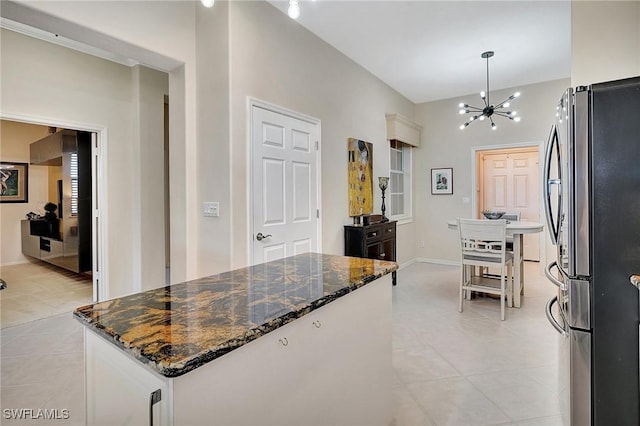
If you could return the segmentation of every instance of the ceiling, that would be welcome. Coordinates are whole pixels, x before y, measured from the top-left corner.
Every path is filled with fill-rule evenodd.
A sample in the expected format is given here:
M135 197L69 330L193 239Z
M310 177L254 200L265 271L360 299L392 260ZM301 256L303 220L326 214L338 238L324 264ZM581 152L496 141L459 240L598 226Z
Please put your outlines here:
M571 57L571 0L438 1L422 0L300 0L301 15L296 21L346 55L413 102L418 103L451 98L477 93L486 88L486 60L481 58L481 52L492 50L496 54L489 60L490 74L490 89L517 88L523 85L570 77ZM3 5L0 26L123 63L129 64L131 46L118 47L125 53L124 60L90 47L101 43L78 43L77 31L83 31L79 25L67 23L64 27L70 41L52 28L42 27L43 31L30 28L36 26L29 19L40 25L47 22L40 17L41 13L11 1L2 0ZM283 13L287 14L288 0L266 0ZM143 63L166 63L168 58L153 58ZM108 40L108 46L114 45L118 40ZM168 63L163 69L171 69L174 64ZM11 23L11 19L28 24ZM105 42L104 36L97 42Z
M300 1L301 13L298 22L415 103L419 103L471 94L486 89L486 60L481 58L481 52L491 50L496 53L489 61L490 89L517 88L523 85L570 77L571 53L571 4L569 0L545 1L450 1L360 0L354 1L332 0ZM267 0L283 13L287 13L288 0Z

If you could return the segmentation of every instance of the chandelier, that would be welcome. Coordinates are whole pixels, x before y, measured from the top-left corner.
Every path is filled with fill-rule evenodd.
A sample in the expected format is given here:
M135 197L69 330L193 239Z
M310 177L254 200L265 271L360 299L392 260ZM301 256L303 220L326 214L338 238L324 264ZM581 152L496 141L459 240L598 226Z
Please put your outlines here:
M460 126L461 131L471 123L476 120L482 121L489 118L492 129L496 131L497 127L493 119L494 116L498 116L505 117L516 122L520 121L516 111L512 111L505 109L510 107L510 101L520 96L520 92L516 92L503 101L495 105L491 104L489 93L489 58L495 55L493 51L485 51L480 56L487 61L487 90L479 93L484 103L484 107L476 107L463 103L459 103L459 114L465 114L467 113L474 114L469 120Z

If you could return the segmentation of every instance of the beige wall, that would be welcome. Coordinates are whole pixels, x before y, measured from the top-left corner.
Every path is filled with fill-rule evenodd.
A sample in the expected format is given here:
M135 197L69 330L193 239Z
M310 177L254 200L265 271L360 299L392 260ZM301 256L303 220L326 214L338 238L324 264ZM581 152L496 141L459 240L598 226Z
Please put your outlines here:
M97 2L30 2L29 7L85 26L86 40L101 45L100 33L118 40L110 46L120 53L154 59L149 52L164 56L157 63L179 65L169 71L171 187L171 282L177 282L247 264L247 235L246 98L251 96L322 119L323 141L323 249L330 253L343 253L342 225L347 222L346 155L347 137L358 137L375 143L374 175L388 174L388 156L384 113L396 112L413 117L413 104L354 63L265 2L217 2L213 9L204 9L194 2ZM142 158L145 147L127 144L137 125L127 118L131 111L130 85L122 93L117 83L121 77L133 85L130 75L103 79L114 89L100 94L90 103L104 110L106 116L98 120L85 109L75 118L70 104L56 111L49 104L27 103L17 97L6 103L3 92L3 113L33 115L100 124L109 128L109 282L112 296L133 291L144 286L139 277L144 276L144 256L138 247L158 248L145 235L141 223L144 198L133 199L131 195L145 188ZM22 90L46 93L52 89L41 81L35 85L30 83L31 73L20 76L16 68L13 75ZM204 218L201 214L201 201L220 201L220 218ZM404 247L412 224L399 228L399 255L402 262L412 256ZM67 28L54 21L51 28L64 35ZM380 196L377 190L375 210L379 210ZM73 70L77 81L87 82ZM106 71L119 66L107 63ZM116 124L120 116L127 125ZM28 14L22 20L32 24ZM275 53L278 61L269 61ZM133 45L122 47L119 42ZM76 96L90 95L72 92Z
M134 194L136 201L132 208L135 222L139 223L139 227L134 227L135 233L132 237L135 274L141 278L136 283L135 291L155 288L165 284L165 250L158 249L165 246L164 223L165 219L164 162L165 153L164 146L164 99L168 92L168 77L166 73L135 65L131 71L132 76L133 140L140 143L134 145L134 155L139 165L133 169L134 188L139 188Z
M29 166L28 173L29 177L28 186L28 203L0 203L0 210L0 261L0 266L22 263L27 261L21 250L20 220L26 219L25 215L31 211L44 214L43 206L48 200L48 166ZM29 144L48 135L48 128L44 126L1 120L0 125L0 161L29 163Z
M197 108L197 140L199 141L197 149L197 205L201 206L204 201L216 201L220 203L220 217L200 217L199 222L197 248L197 276L204 276L231 269L231 246L233 242L234 231L231 226L232 209L230 199L231 184L230 177L230 158L231 140L229 136L230 117L229 102L230 91L229 46L229 10L227 2L216 2L215 7L208 9L200 6L196 15L196 25L197 83L198 87Z
M147 286L159 286L164 284L164 261L141 256L143 252L153 256L155 248L163 246L162 232L163 226L162 208L156 215L156 205L162 205L162 199L150 201L146 198L155 191L162 191L162 184L155 188L151 170L162 171L162 162L155 164L157 157L154 144L162 151L162 119L163 95L166 91L166 75L160 77L160 87L140 78L141 73L147 75L156 71L134 69L15 33L11 31L2 30L2 113L4 117L18 117L26 121L42 121L60 127L106 129L105 174L108 205L104 211L109 222L106 250L109 261L107 273L110 291L103 296L110 297L129 293ZM148 94L154 92L158 99L159 123L154 123L154 112L146 104ZM142 284L142 277L150 275L155 278ZM149 129L155 126L160 126L155 132ZM3 245L7 234L2 233Z
M197 2L46 2L28 3L33 7L164 56L177 65L168 71L171 103L171 241L173 282L245 265L248 260L247 133L247 96L253 97L318 118L322 123L322 194L323 252L342 253L342 225L348 223L345 156L347 137L358 137L374 143L374 175L387 174L388 162L384 113L395 112L414 118L414 105L383 83L265 2L217 2L213 9L201 8ZM544 142L553 119L553 105L570 81L562 80L522 88L523 96L518 102L522 123L502 123L498 132L490 132L478 122L461 132L458 128L460 118L455 112L458 98L415 106L415 121L424 126L422 146L414 150L414 222L399 227L399 260L404 263L415 258L455 260L457 256L445 223L447 218L471 214L471 205L462 204L462 196L471 197L471 147L526 142ZM96 123L110 127L109 138L119 149L110 147L109 176L109 217L114 226L109 235L111 271L124 288L137 278L133 259L142 259L142 251L120 250L129 235L140 235L140 247L146 245L140 221L142 209L134 216L120 207L130 200L130 192L150 185L153 180L140 167L144 148L126 146L127 130L110 123L128 119L124 105L131 100L115 86L107 93L101 93L90 103L105 109L105 117ZM603 22L624 23L625 31L620 35L630 41L622 47L621 61L603 59L602 79L609 78L610 73L637 73L638 20L638 2L620 2ZM5 71L3 63L3 111L40 116L65 116L67 107L55 111L50 99L43 100L44 106L33 103L39 90L46 92L52 88L42 80L39 87L28 84L32 71L23 67L7 75L35 98L19 98L9 89L10 103L5 102ZM581 70L597 70L594 64L584 65L590 37L603 37L575 20L583 14L595 19L582 2L574 2L574 79L595 79L576 75ZM431 196L429 184L430 167L454 167L454 196ZM220 201L221 217L204 219L201 214L202 201ZM95 124L96 120L82 113L76 120ZM380 194L375 190L375 210L379 212ZM140 201L151 208L157 200ZM612 41L599 50L609 52ZM106 98L113 109L101 104ZM427 243L425 248L419 248L419 240ZM116 66L107 62L107 71ZM131 82L131 75L121 77Z
M572 86L583 85L636 76L640 76L640 1L572 1L572 65L571 74Z
M462 131L458 127L466 120L457 113L457 105L462 101L477 105L480 97L476 94L417 105L415 119L423 128L421 148L414 151L414 193L416 258L424 260L458 262L459 254L455 232L448 229L446 221L461 217L474 217L471 203L465 204L463 198L472 199L474 188L472 188L472 147L527 143L546 143L550 128L555 119L555 105L570 83L569 78L520 87L514 89L491 92L493 99L504 99L518 89L523 95L513 103L513 107L523 119L519 124L497 117L498 130L492 131L488 122L475 122ZM453 167L453 195L431 195L430 169L442 167ZM425 248L419 248L419 241L425 241Z
M234 233L232 258L233 266L244 266L247 261L248 232L246 211L248 207L247 180L247 96L254 97L320 119L322 128L322 201L323 253L343 254L343 225L349 223L347 191L347 139L354 136L374 144L374 176L388 175L388 144L386 140L385 113L397 113L413 117L413 104L349 59L267 3L261 2L230 2L231 97L231 179L233 211L232 228ZM398 227L399 262L407 262L412 255L405 247L412 225ZM379 212L381 201L380 191L376 187L374 210Z
M3 6L2 15L14 20L72 38L168 72L169 76L170 126L171 258L171 282L178 282L197 277L199 212L197 200L197 183L196 102L197 98L196 79L196 15L203 9L198 1L107 1L97 0L60 2L34 1L23 2L34 12ZM120 260L130 264L130 259L121 259L119 252L113 252L115 258L108 260L117 265ZM228 246L228 242L210 238L210 244L218 244L220 248ZM131 191L130 186L114 186L111 191ZM111 231L109 237L117 240L121 237ZM131 282L124 281L122 285L132 286ZM225 229L221 222L218 229Z

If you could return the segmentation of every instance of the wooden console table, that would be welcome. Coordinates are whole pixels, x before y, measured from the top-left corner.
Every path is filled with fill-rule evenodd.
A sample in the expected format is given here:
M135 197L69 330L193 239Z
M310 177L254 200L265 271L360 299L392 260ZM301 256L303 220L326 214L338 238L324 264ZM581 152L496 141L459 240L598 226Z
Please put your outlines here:
M345 256L350 256L391 261L396 261L396 221L380 222L365 225L344 225ZM396 272L392 272L392 283L396 286Z

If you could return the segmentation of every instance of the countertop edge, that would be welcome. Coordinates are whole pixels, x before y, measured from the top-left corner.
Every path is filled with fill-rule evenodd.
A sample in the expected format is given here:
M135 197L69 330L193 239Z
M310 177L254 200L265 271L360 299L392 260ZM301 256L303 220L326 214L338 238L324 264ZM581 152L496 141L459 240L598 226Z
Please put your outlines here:
M386 275L398 270L399 266L394 262L385 262L393 265L380 270L376 273L354 282L350 285L301 307L294 311L289 312L257 327L249 329L247 333L238 338L231 339L216 347L192 356L182 362L165 365L157 362L152 358L142 355L139 350L127 346L120 340L120 336L110 333L103 327L89 320L78 312L79 308L73 311L74 318L119 349L133 357L153 371L167 378L176 378L196 369L234 350L287 324L308 314L313 311L334 301Z

